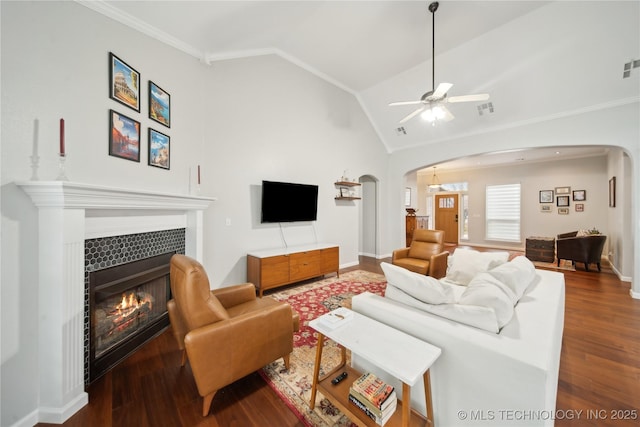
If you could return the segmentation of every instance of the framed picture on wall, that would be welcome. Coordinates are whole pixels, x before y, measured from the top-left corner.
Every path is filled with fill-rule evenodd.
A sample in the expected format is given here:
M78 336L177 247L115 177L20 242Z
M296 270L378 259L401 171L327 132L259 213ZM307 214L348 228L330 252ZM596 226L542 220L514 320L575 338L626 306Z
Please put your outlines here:
M170 137L149 127L148 156L148 165L165 169L170 169Z
M556 187L555 190L555 194L557 195L566 194L570 194L571 192L571 187L567 186L563 187Z
M540 191L539 192L539 203L553 203L554 199L554 191L552 190L542 190Z
M134 69L112 53L110 53L110 66L109 70L110 82L110 98L138 112L140 111L140 74Z
M149 118L169 128L171 120L170 94L151 81L149 81Z
M575 204L575 211L578 212L584 212L584 204L580 203L576 203L578 204Z
M568 207L570 204L569 196L557 196L556 199L556 206L561 207Z
M111 109L110 112L109 152L109 155L138 162L140 161L140 123Z
M573 197L573 201L586 201L586 190L574 190L572 193Z
M552 211L552 205L548 204L542 204L544 205L540 205L540 211L544 213L551 213Z
M569 208L558 208L558 214L567 215L569 214Z

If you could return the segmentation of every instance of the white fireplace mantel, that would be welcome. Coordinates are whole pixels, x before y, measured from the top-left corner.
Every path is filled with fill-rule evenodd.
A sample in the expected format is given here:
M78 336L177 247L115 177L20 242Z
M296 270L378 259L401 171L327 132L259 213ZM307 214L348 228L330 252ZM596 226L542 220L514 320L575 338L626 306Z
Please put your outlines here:
M215 198L187 195L169 194L157 192L117 188L78 183L66 181L23 181L15 183L29 195L37 207L54 207L88 209L123 209L146 210L152 209L173 210L205 210Z
M38 210L38 284L39 306L38 318L39 396L38 422L62 423L89 402L84 388L84 239L181 228L185 228L185 253L201 261L203 254L203 213L216 198L188 195L182 195L100 186L64 181L24 181L16 183L31 199Z

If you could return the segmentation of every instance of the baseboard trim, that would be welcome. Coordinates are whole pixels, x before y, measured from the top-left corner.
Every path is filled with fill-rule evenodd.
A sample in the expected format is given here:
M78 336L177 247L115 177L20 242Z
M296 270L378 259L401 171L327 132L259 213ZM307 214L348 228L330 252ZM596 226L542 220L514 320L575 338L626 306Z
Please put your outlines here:
M38 412L39 411L35 410L12 425L11 427L32 427L38 424Z
M373 258L377 258L377 255L376 255L372 253L361 252L360 251L359 256L364 256Z
M359 253L359 256L364 256L377 259L391 258L392 255L390 254L386 254L378 255L367 253L361 253L363 252Z
M353 262L342 264L338 267L341 269L342 269L350 267L356 266L360 263L356 261L357 262Z
M39 422L46 423L62 424L77 412L83 407L88 404L88 395L86 392L82 392L65 406L60 408L44 407L40 407L38 416Z
M30 427L39 423L62 424L66 421L83 407L88 404L88 394L83 392L65 406L61 408L41 407L22 418L12 425L11 427Z
M606 262L610 265L609 266L616 275L617 276L619 280L626 282L632 282L632 277L622 275L621 273L611 261L608 257L603 256L602 259L607 261ZM636 298L640 298L640 294L639 296L633 297Z

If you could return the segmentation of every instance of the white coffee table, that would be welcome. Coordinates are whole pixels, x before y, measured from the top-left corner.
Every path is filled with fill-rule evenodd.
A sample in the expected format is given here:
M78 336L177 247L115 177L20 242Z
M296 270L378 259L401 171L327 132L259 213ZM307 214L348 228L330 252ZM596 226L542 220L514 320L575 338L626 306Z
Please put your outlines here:
M394 426L425 425L425 419L410 408L410 388L423 378L428 418L426 422L434 426L429 369L442 352L439 348L358 313L348 310L350 315L333 327L323 322L323 315L308 324L319 333L317 345L310 404L312 410L315 406L316 394L318 390L349 417L352 421L361 426L376 426L375 422L368 417L348 400L349 388L352 382L362 374L346 364L346 349L376 365L402 382L402 399L406 404L399 402L396 412L385 426ZM320 365L325 338L330 338L342 347L341 363L321 378L319 378ZM334 386L331 381L341 369L349 373L346 379ZM329 313L324 316L333 315Z

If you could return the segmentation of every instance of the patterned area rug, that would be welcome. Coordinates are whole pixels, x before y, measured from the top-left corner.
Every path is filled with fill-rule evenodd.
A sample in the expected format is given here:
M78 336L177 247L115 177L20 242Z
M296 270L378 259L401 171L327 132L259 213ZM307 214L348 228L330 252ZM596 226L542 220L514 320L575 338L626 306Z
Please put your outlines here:
M294 412L304 424L311 427L352 426L351 421L346 417L321 394L317 394L315 409L311 412L309 405L317 339L315 331L308 326L309 321L339 307L354 296L365 291L383 295L387 283L383 275L358 270L342 274L340 278L332 277L269 295L279 300L286 301L296 310L300 317L300 330L294 334L294 349L290 359L290 369L285 371L282 358L264 367L261 374L266 381ZM323 353L320 375L337 365L341 359L339 349L333 341L327 340Z

